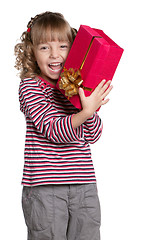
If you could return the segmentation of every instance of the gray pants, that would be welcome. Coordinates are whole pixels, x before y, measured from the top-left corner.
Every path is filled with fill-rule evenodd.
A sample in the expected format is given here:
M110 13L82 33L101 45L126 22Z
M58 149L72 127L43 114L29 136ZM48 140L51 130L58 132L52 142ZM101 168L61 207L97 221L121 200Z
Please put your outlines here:
M100 234L99 230L101 217L100 216L100 206L97 191L96 184L78 184L74 185L51 185L32 187L23 187L22 203L25 220L28 228L28 240L100 240Z

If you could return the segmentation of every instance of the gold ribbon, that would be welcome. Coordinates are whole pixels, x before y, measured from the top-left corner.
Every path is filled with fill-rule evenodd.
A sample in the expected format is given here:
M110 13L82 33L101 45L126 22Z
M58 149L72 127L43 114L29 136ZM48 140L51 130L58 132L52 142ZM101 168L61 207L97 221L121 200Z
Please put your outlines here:
M69 97L72 97L73 95L77 95L79 91L79 87L83 88L85 90L92 91L92 88L89 88L82 85L83 81L81 75L81 73L79 69L75 70L76 69L70 68L68 71L64 66L63 72L61 74L61 78L59 82L59 88L65 90L65 95Z
M61 76L61 78L59 82L59 88L65 90L65 94L68 98L74 96L72 95L77 95L79 91L79 87L83 88L83 89L91 92L92 90L92 88L89 88L82 85L83 81L81 76L81 72L80 72L82 69L86 60L88 54L92 45L94 38L102 38L99 36L93 36L90 43L86 53L82 62L80 68L75 70L76 69L71 68L68 70L64 67L63 71L60 76Z

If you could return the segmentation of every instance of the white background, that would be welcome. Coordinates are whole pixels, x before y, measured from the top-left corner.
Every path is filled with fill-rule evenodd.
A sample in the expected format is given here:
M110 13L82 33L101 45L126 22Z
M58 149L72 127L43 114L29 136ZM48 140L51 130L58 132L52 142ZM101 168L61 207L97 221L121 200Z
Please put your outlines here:
M102 225L101 232L102 240L159 240L159 149L158 145L159 137L159 129L158 125L159 119L158 109L159 103L159 36L158 32L159 26L158 4L157 0L138 0L128 1L124 0L72 1L63 0L49 1L21 1L15 0L13 1L5 1L1 7L0 22L1 61L0 65L1 71L0 91L1 113L0 121L1 157L0 175L1 191L0 205L1 237L6 240L14 239L21 240L26 240L26 229L21 208L21 179L22 175L25 128L25 121L23 115L19 110L18 93L19 79L14 68L14 47L22 32L26 30L28 21L37 14L47 10L62 13L72 26L77 28L82 24L101 29L119 45L124 48L124 52L113 80L114 88L110 95L110 102L99 111L104 123L103 137L91 148L95 166L102 211Z

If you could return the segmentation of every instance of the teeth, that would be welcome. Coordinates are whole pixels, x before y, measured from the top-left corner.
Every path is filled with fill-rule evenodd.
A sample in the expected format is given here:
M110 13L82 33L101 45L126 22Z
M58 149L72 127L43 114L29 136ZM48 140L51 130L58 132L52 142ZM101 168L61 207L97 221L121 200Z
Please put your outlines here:
M55 64L51 64L49 65L55 67L61 65L61 63L57 63Z
M53 63L49 64L49 67L51 71L55 73L61 71L62 67L62 63Z

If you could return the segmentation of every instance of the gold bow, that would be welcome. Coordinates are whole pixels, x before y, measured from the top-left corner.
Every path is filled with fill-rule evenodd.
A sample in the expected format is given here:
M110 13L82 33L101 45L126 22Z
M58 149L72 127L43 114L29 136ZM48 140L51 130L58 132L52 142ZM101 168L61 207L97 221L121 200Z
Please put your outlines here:
M81 87L85 90L92 91L92 89L90 88L85 87L82 85L83 81L81 75L81 73L79 69L75 70L72 68L71 67L68 71L64 66L63 72L61 74L61 78L59 82L59 88L65 90L65 95L69 97L72 97L73 95L77 95L79 91L79 87Z

